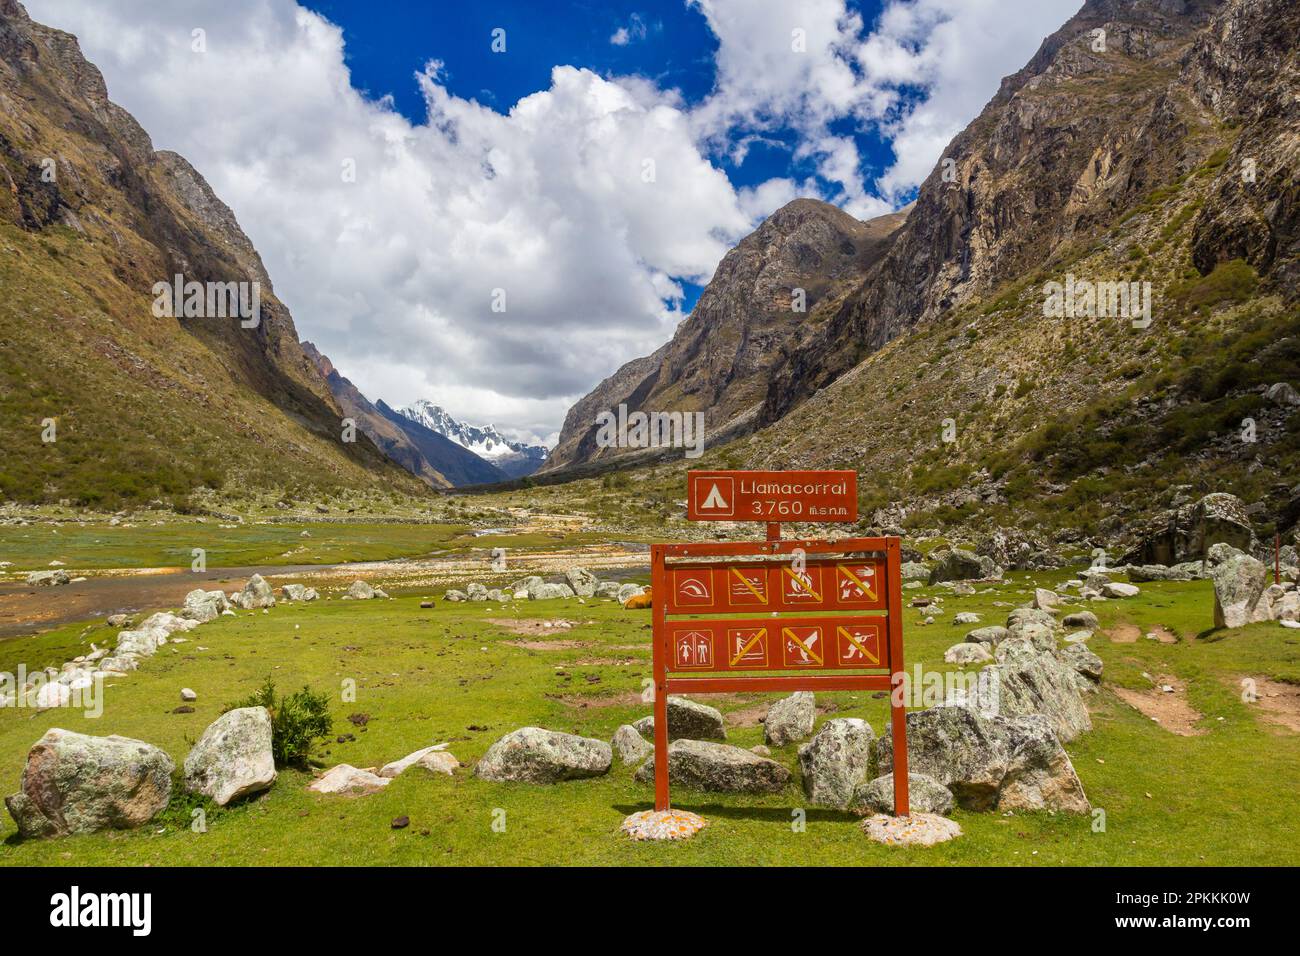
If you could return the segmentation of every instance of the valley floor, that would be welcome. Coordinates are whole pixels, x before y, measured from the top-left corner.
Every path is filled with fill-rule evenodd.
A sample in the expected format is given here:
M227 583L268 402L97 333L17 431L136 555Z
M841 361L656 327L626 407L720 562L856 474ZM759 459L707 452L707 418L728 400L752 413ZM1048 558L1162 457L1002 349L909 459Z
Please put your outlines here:
M616 728L649 712L639 697L650 672L649 615L607 602L574 600L418 607L422 598L441 597L441 589L393 588L393 601L320 601L219 618L142 662L139 672L107 685L104 715L92 720L73 710L0 709L0 781L4 794L16 790L28 748L50 727L138 738L165 748L177 762L225 705L250 693L270 675L284 692L308 685L334 696L335 733L356 739L327 745L324 762L374 767L441 741L466 765L451 778L411 769L381 792L356 798L308 794L309 773L284 772L269 793L230 810L209 812L207 833L194 833L184 801L142 829L42 841L18 841L9 815L0 813L0 865L191 865L694 864L1295 865L1300 863L1293 799L1300 781L1300 728L1295 707L1300 674L1300 636L1273 623L1208 632L1214 604L1210 582L1144 584L1138 598L1090 605L1102 622L1090 645L1106 662L1104 688L1092 699L1094 729L1066 746L1093 806L1106 812L1100 833L1092 817L1042 813L1007 815L955 812L965 836L929 850L893 850L870 843L849 814L808 807L806 831L792 827L793 811L804 806L794 745L773 751L797 776L785 794L739 798L676 790L675 805L704 814L710 825L696 839L680 845L632 844L617 831L626 814L651 806L652 793L618 762L606 777L545 787L486 783L470 771L493 741L519 726L534 725L608 739ZM909 610L905 634L908 663L946 671L942 653L967 630L951 623L954 613L969 610L996 624L1031 595L1035 581L1049 587L1070 575L1062 571L1011 575L1006 583L966 597L945 596L946 614L927 627ZM96 620L0 644L0 670L59 663L115 633ZM727 715L729 741L747 747L762 742L761 717L773 695L704 697ZM862 716L879 732L886 727L886 701L844 693L818 696L819 716ZM511 630L515 618L572 620L572 629L540 638ZM181 686L198 691L193 714L175 714ZM1263 691L1259 703L1244 703L1240 680L1255 677ZM357 682L356 703L339 700L346 679ZM1152 679L1178 688L1171 696L1153 689ZM410 816L408 829L391 829L398 816ZM369 715L362 727L347 718Z

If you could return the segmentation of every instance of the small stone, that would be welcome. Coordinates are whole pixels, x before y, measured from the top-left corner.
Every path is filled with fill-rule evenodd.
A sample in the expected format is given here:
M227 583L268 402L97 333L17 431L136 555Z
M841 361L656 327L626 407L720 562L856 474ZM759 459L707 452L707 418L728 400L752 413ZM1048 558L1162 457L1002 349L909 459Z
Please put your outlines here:
M391 828L396 830L399 829L403 829L409 826L410 822L409 816L403 815L393 819L391 823Z
M197 695L195 691L189 688L182 688L180 692L180 697L182 701L191 702L197 700Z
M937 814L915 813L905 818L879 814L864 819L861 825L863 830L872 841L891 846L931 846L948 841L962 834L962 830L956 822Z
M622 822L620 830L635 840L679 840L691 838L707 825L707 821L698 815L688 811L677 810L641 811L630 815Z

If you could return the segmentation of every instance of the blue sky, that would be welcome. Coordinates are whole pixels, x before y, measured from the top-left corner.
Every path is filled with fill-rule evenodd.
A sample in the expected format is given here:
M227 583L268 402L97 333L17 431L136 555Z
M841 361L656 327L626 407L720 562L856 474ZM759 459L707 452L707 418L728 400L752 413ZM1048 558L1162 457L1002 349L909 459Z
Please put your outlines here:
M413 77L433 58L444 64L443 83L451 93L506 113L522 98L550 87L552 68L559 63L585 67L605 76L640 75L665 88L679 91L688 107L700 105L715 89L718 42L700 8L682 0L629 0L565 3L512 2L460 4L394 0L379 5L348 0L304 0L303 5L342 27L346 46L345 61L356 87L372 98L390 97L394 107L415 125L426 120L426 103ZM726 149L713 150L710 157L736 187L756 186L780 176L815 183L821 197L832 198L835 186L818 176L815 159L793 155L800 131L778 123L755 138L740 162ZM860 177L867 182L888 168L895 158L889 142L876 124L840 121L831 128L858 144ZM869 25L880 15L881 2L845 4ZM679 276L683 292L682 309L689 312L703 287ZM506 55L497 54L485 40L497 27L506 30ZM914 190L896 198L895 206L911 200ZM920 91L908 91L905 102L916 98Z
M184 155L230 207L258 251L302 338L313 341L367 396L398 406L426 398L471 424L495 423L514 438L552 443L572 404L626 362L654 351L674 334L726 252L778 207L800 196L821 198L864 220L906 204L941 158L947 144L1080 4L1080 0L477 0L473 2L322 0L25 0L32 18L73 33L106 80L110 97L138 119L157 147ZM492 30L506 30L506 53L492 52Z

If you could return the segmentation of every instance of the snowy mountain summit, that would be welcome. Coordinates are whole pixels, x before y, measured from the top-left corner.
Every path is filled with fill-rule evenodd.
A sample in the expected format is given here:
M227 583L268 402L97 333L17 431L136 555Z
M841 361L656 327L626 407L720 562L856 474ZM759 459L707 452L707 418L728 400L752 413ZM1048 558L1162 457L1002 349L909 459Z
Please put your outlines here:
M491 424L481 427L460 422L439 406L427 400L421 400L397 410L399 414L449 439L496 466L512 478L525 476L537 470L547 459L548 449L543 446L526 444L508 439Z

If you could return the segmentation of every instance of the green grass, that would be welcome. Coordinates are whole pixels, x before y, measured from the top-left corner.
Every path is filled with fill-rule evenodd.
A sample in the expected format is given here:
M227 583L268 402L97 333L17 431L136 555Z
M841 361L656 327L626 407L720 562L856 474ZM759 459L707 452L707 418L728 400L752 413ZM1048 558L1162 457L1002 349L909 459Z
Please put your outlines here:
M226 528L213 518L203 522L181 519L156 525L112 526L103 521L84 524L0 526L0 557L13 563L12 572L47 568L51 558L61 560L71 569L189 567L193 548L204 548L209 568L329 564L417 557L437 552L453 552L500 547L516 550L592 543L599 539L593 534L569 533L559 537L543 532L509 532L474 537L464 525L369 522L329 524L312 522L246 523Z
M1197 637L1211 623L1212 597L1208 582L1147 584L1138 599L1092 605L1104 624L1163 625L1186 638L1176 645L1111 643L1099 633L1090 643L1107 663L1107 680L1142 687L1141 672L1173 674L1189 682L1190 701L1204 713L1205 736L1177 738L1104 691L1094 699L1094 730L1067 746L1092 803L1106 811L1106 832L1094 833L1090 818L1067 815L955 813L966 835L929 851L896 851L868 843L850 815L806 806L797 778L796 746L779 749L774 756L796 771L796 782L781 796L743 797L675 791L675 804L704 814L711 825L684 845L632 845L616 832L625 814L650 806L651 792L618 763L607 777L546 787L485 783L463 768L452 779L411 770L379 794L352 798L308 794L309 774L287 770L266 796L210 817L206 834L188 828L189 803L141 830L19 843L7 815L0 822L0 865L366 864L371 865L504 864L932 864L1300 864L1292 798L1300 778L1300 738L1263 724L1240 699L1234 683L1242 673L1300 681L1300 642L1274 624ZM223 618L190 633L188 645L167 645L138 672L108 688L104 716L94 721L72 711L0 710L0 780L6 793L16 789L27 749L49 727L140 738L163 747L178 761L224 704L256 689L269 674L286 690L308 685L331 694L337 733L355 733L356 742L329 745L326 761L373 767L440 740L469 766L503 733L530 724L609 739L616 727L648 712L636 697L650 672L648 616L606 603L548 602L502 611L493 606L444 604L422 611L415 593L387 602L321 602ZM1028 575L990 592L945 600L947 614L929 628L906 616L907 663L943 669L942 652L966 630L950 623L954 612L973 609L995 623L1028 595ZM0 667L57 663L85 641L104 638L107 629L78 626L3 645ZM522 639L485 621L515 615L577 620L561 637L591 646L540 651L512 645ZM861 694L818 695L880 730L886 726L886 703ZM182 685L198 691L196 714L172 715ZM761 742L760 725L729 730L730 741L745 747ZM771 695L710 699L728 713ZM791 811L807 807L807 832L794 832ZM339 699L345 678L358 684L355 704ZM345 721L359 711L372 717L363 731ZM1058 572L1032 576L1049 585L1067 576ZM409 815L410 828L394 832L389 822ZM505 811L505 833L491 827L496 812Z

